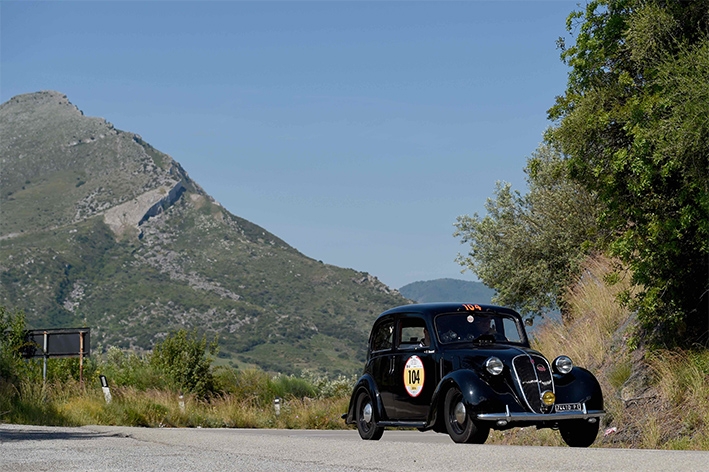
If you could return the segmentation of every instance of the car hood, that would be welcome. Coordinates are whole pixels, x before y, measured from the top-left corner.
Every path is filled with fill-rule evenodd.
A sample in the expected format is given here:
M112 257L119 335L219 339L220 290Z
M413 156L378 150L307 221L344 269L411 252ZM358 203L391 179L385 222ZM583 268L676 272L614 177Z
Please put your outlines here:
M518 356L527 354L532 355L542 356L538 351L521 346L515 346L504 344L493 344L481 346L481 345L466 344L453 347L447 346L446 353L446 357L451 357L458 358L461 367L466 368L482 368L486 360L491 357L498 357L506 366L511 366L513 359Z

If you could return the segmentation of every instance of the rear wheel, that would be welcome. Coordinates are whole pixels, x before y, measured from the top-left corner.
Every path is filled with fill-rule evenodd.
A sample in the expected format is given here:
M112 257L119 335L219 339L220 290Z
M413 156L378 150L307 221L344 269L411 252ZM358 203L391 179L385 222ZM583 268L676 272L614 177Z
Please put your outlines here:
M357 398L355 414L356 424L360 437L365 440L379 440L382 436L384 431L383 427L377 426L374 417L374 410L371 397L369 393L364 390Z
M457 443L470 443L483 444L486 440L489 434L489 427L481 425L472 420L471 416L466 410L462 394L458 388L454 387L449 390L446 394L444 406L444 415L446 430L453 441Z
M566 444L571 447L588 447L593 444L597 436L599 428L599 424L598 420L592 423L591 423L586 420L571 420L563 422L559 425L559 430L562 437Z

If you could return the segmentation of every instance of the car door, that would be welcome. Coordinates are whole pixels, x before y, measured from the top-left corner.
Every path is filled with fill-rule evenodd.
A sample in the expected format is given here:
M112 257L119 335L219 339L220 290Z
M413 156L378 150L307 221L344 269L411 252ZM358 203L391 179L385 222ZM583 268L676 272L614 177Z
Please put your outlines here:
M432 333L431 328L423 317L412 314L398 317L396 324L394 349L392 354L391 379L387 393L385 407L391 420L400 421L422 421L426 419L429 411L432 395L439 380L438 375L437 363L434 357L435 349L428 333Z
M374 380L378 388L384 409L382 417L382 420L391 419L387 405L391 405L391 400L390 398L392 390L394 361L393 363L393 354L395 319L392 315L378 320L372 330L368 366L368 371Z

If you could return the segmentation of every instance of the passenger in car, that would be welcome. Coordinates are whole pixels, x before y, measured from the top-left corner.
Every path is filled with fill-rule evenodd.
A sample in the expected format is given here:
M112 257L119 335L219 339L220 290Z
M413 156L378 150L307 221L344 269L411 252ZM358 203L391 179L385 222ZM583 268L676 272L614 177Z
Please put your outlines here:
M429 346L431 345L431 341L429 333L427 329L427 328L424 327L423 330L424 336L421 342L421 346Z

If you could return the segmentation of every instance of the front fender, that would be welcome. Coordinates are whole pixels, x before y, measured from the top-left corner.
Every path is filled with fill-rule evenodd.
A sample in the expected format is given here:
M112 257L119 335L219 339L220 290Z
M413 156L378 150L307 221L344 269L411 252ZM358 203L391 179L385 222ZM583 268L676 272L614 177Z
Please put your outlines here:
M554 381L556 393L556 403L586 403L587 409L603 410L603 395L600 385L594 375L587 370L580 367L574 367L570 373L566 374L554 374Z
M471 412L498 411L501 408L504 412L504 404L499 397L474 371L467 369L461 369L452 372L447 375L440 381L433 394L431 403L432 407L427 420L427 428L431 428L444 431L442 425L438 424L443 415L443 411L446 394L450 388L456 387L461 391L467 409Z
M383 419L382 411L384 411L379 392L376 383L370 374L363 374L358 380L353 389L349 404L348 411L346 415L345 422L347 424L352 424L356 423L355 416L356 401L359 394L363 391L367 391L372 399L375 418L380 420Z

